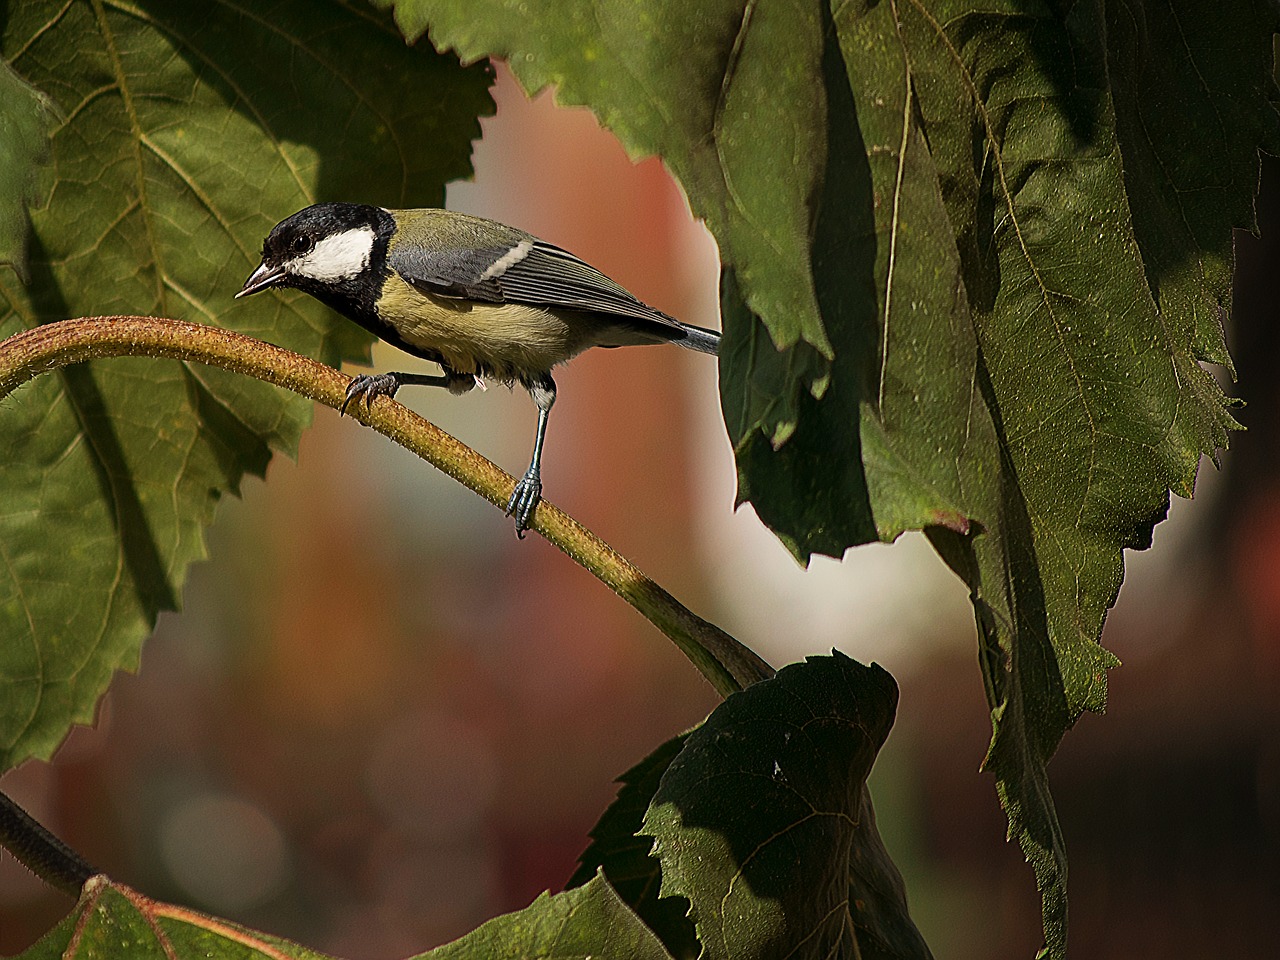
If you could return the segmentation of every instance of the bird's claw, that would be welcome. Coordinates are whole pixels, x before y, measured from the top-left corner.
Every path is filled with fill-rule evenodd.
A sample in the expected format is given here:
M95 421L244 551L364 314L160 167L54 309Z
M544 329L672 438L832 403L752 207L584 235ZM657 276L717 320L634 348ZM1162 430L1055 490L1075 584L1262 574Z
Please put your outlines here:
M534 511L541 498L542 483L538 474L530 470L516 485L506 505L505 514L515 519L517 536L523 540L525 532L529 527L529 522Z
M359 375L353 378L347 388L344 400L340 408L340 415L344 415L349 404L363 401L367 409L375 398L381 396L394 397L401 383L394 374L384 373L372 375Z

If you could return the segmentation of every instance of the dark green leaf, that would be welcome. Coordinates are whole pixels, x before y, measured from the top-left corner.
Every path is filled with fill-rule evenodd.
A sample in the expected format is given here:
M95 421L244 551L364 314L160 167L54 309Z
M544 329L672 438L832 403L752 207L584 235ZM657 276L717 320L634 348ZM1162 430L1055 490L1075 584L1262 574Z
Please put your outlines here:
M1122 549L1147 547L1173 490L1190 495L1200 455L1215 453L1233 424L1222 392L1196 359L1223 359L1221 318L1230 294L1222 279L1230 259L1231 227L1251 225L1259 145L1277 141L1268 74L1274 8L1191 3L1075 4L1067 15L1021 4L966 17L919 3L904 4L899 28L915 99L913 118L926 136L954 232L979 346L971 401L985 407L998 439L997 458L984 443L970 442L958 464L969 480L962 505L983 535L968 540L937 530L932 539L974 592L995 735L987 759L1015 836L1037 872L1050 955L1066 955L1065 856L1044 770L1062 735L1083 710L1105 708L1106 670L1117 661L1096 643L1123 576ZM903 86L887 79L871 95Z
M1280 134L1273 105L1277 96L1271 75L1273 35L1279 24L1274 3L1255 0L1223 5L1206 0L1150 0L1142 5L1108 3L1107 50L1110 85L1134 231L1150 289L1173 346L1190 343L1191 351L1172 350L1183 389L1214 396L1214 385L1192 361L1205 359L1232 369L1221 322L1231 308L1234 228L1255 228L1254 199L1259 177L1258 148L1280 154ZM1191 452L1202 447L1205 437L1224 447L1223 427L1233 426L1226 418L1205 417L1201 411L1213 404L1187 403L1180 409L1172 445ZM1189 452L1176 492L1190 497L1197 457Z
M670 954L678 960L694 960L701 952L692 923L688 918L689 901L682 897L658 898L661 879L660 861L651 853L652 839L638 834L642 827L645 814L667 768L683 747L688 735L681 735L666 742L620 778L621 787L616 798L591 832L592 842L581 856L579 867L566 885L569 889L588 883L600 870L620 896L658 936Z
M37 166L47 159L49 135L56 118L52 106L44 96L27 84L0 60L0 264L11 264L22 279L27 277L26 243L29 226L27 210L34 197Z
M644 819L643 834L652 836L662 871L661 895L685 897L707 958L926 958L932 956L908 916L902 880L880 841L864 781L891 727L897 702L897 686L885 671L836 654L785 667L778 675L726 700L703 725L688 735L684 748L668 767Z
M366 335L299 295L231 300L256 260L261 239L276 220L319 197L418 205L439 204L446 180L465 174L478 114L490 111L488 64L463 69L425 44L408 48L390 23L362 7L283 0L264 5L32 1L9 5L2 49L20 75L50 96L66 119L52 138L52 188L45 206L33 212L32 286L0 280L0 337L54 319L80 315L153 313L223 324L333 363L365 354ZM131 667L159 610L175 608L189 563L204 556L203 531L222 492L235 491L244 473L262 473L273 450L292 450L311 413L309 403L261 383L209 368L139 359L85 365L35 380L0 406L0 442L6 450L0 493L0 770L31 754L49 755L73 721L87 722L114 669Z

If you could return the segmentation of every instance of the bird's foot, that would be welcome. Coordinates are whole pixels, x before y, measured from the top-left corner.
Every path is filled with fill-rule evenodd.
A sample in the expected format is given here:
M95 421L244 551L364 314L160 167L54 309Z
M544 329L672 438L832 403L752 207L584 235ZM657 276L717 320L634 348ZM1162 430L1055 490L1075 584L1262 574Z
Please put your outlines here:
M348 386L344 400L340 408L340 415L344 415L349 403L363 401L367 409L376 397L383 396L394 397L401 384L400 379L393 372L373 375L359 375L353 378Z
M542 484L538 472L530 469L516 485L506 506L505 513L515 519L517 536L523 540L525 530L529 529L529 522L534 510L541 499Z
M444 375L444 384L450 393L454 395L461 395L467 393L475 386L479 385L482 390L487 389L478 376L471 374L460 374L446 368Z

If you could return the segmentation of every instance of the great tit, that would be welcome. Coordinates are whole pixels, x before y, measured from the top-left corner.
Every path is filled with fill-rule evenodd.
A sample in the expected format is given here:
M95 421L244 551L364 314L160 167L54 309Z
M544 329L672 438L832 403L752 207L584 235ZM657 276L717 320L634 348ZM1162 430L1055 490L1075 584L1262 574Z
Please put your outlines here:
M669 342L707 354L718 354L719 333L682 323L649 306L584 261L525 232L494 221L440 209L390 210L363 204L328 202L309 206L275 225L263 243L262 262L246 281L237 298L276 286L302 290L386 341L442 367L440 376L396 372L354 377L343 405L395 394L403 384L437 385L459 395L471 389L480 377L524 385L539 409L531 464L505 506L522 538L541 495L540 466L549 413L557 395L551 369L593 346L612 347Z

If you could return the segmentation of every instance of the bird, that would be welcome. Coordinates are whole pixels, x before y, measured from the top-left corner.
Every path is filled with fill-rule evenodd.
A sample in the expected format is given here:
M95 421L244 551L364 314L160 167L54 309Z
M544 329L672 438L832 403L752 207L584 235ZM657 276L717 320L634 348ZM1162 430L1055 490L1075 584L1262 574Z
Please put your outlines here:
M719 355L720 333L681 322L650 306L585 261L522 230L489 219L437 208L389 209L362 203L322 202L307 207L279 222L264 239L261 261L236 295L237 299L272 288L299 289L400 350L440 365L440 375L392 372L354 376L339 412L352 403L370 404L379 396L393 397L406 384L440 386L459 396L486 379L512 386L518 382L528 391L538 412L531 462L510 496L505 510L522 540L542 495L541 462L549 415L558 393L551 370L589 348L671 343L705 354Z

